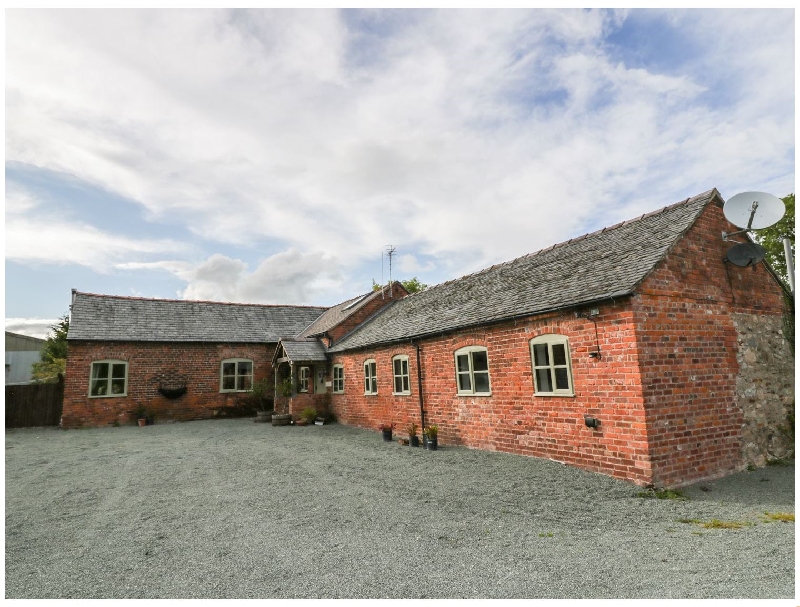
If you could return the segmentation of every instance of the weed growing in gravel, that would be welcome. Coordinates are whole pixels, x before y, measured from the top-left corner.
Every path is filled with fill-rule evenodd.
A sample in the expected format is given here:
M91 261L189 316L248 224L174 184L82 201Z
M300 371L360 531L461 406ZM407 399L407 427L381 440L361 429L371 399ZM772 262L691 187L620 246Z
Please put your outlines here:
M669 499L672 500L680 500L684 501L690 499L682 491L665 488L660 489L650 489L635 493L636 497L645 498Z
M554 535L554 534L550 532L544 533L545 532L540 532L539 535L539 537L553 537Z
M783 522L795 522L795 515L792 513L774 513L766 512L764 514L768 517L764 522L780 521Z
M747 526L751 526L754 524L749 522L725 521L721 521L717 519L712 519L711 521L703 524L704 527L710 529L740 529Z
M697 519L682 518L677 520L678 522L688 524L694 524L702 526L707 529L741 529L741 528L754 525L749 522L727 521L723 521L716 519L712 519L711 521L707 522Z
M700 536L703 536L703 532L695 531L694 532L693 530L692 535Z

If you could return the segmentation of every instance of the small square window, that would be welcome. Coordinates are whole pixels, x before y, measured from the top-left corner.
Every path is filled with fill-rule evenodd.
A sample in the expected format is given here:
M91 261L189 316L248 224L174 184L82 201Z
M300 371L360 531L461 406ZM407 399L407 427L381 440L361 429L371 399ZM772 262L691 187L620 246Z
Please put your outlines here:
M97 361L92 363L90 375L90 386L89 397L119 397L127 395L127 363L122 361Z
M253 364L252 360L244 359L228 359L221 362L221 371L220 392L244 392L251 391L253 383Z

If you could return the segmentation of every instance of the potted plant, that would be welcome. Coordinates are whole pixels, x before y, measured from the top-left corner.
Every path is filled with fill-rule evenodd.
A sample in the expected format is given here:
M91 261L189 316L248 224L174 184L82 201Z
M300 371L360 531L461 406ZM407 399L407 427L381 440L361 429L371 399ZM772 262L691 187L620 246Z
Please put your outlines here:
M139 405L132 413L132 417L137 421L139 426L145 426L147 423L147 413L146 409L143 405Z
M388 442L392 442L392 435L395 424L391 423L392 424L383 424L380 428L383 434L383 440Z
M417 435L418 428L417 424L412 422L408 426L409 442L410 446L415 447L419 447L419 439Z
M315 407L309 406L304 409L301 414L299 419L296 421L297 425L303 426L313 424L317 416L317 411Z
M425 429L426 445L427 450L437 450L438 446L438 427L435 425L430 425Z
M293 392L293 384L291 376L288 376L278 383L276 391L282 402L282 409L286 413L273 413L272 418L272 426L290 425L291 421L291 416L288 412L289 408L289 401Z
M251 397L256 409L257 416L254 422L263 423L270 421L270 417L269 400L268 396L271 390L269 379L265 377L252 385L252 390Z

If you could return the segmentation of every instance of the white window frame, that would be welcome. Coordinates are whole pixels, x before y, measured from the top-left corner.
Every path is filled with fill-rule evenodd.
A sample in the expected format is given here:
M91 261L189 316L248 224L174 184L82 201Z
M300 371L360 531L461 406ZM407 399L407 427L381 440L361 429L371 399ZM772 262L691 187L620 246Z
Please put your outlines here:
M333 365L332 380L332 385L333 393L338 394L344 393L344 366L340 364ZM337 377L337 370L338 372L339 377Z
M574 386L572 373L569 341L566 336L558 334L544 334L531 339L529 343L534 387L534 394L540 396L561 396L570 397L574 396ZM540 390L537 374L537 369L549 369L550 381L553 391L546 391ZM548 364L537 364L534 348L537 345L547 345ZM556 387L556 369L566 369L568 386L566 389ZM556 364L553 352L554 345L560 345L564 346L565 364Z
M397 355L392 358L393 384L393 395L411 395L410 384L409 359L407 355ZM398 374L397 364L398 362L400 365L400 373ZM399 379L401 390L397 390Z
M298 377L298 382L299 392L303 393L307 393L309 390L309 379L311 375L311 368L307 366L303 366L299 368Z
M491 396L491 381L489 369L488 348L481 346L469 346L458 349L454 354L455 372L457 395L480 396ZM482 392L475 391L475 373L486 374L489 386L488 391ZM486 369L476 371L474 367L474 354L478 352L486 354ZM462 389L460 380L462 376L469 376L470 390ZM459 370L459 357L466 356L468 361L468 368Z
M88 398L104 398L123 397L127 396L128 372L128 362L114 359L106 359L104 360L93 361L90 365L89 392ZM108 376L103 378L94 376L95 365L108 364ZM114 366L121 366L125 369L123 378L118 377L114 377ZM100 387L100 382L104 382L105 386L102 386L102 393L93 394L93 388L96 383ZM123 382L122 392L114 392L119 383L114 381L122 378Z
M252 359L240 358L222 359L220 366L220 393L235 393L252 392L254 373L254 364ZM224 369L226 364L235 364L234 373L234 388L224 388L224 381L225 377L231 377L231 375L224 375ZM238 389L239 381L239 377L249 377L249 381L250 387L246 389ZM250 367L250 374L239 373L239 368L241 363L249 363Z
M377 382L377 365L375 359L369 359L364 362L364 377L365 395L374 395L378 393Z

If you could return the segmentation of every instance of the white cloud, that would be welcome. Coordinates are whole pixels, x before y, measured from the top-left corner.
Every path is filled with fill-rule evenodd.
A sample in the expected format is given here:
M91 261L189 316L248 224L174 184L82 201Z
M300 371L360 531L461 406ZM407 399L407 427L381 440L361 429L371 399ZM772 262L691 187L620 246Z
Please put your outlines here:
M102 231L90 225L79 223L67 223L51 217L44 217L38 220L9 213L6 217L6 259L20 262L37 263L77 264L89 267L98 272L107 272L117 259L152 254L161 254L185 250L185 246L180 243L167 240L142 240Z
M333 293L341 293L343 300L350 291L342 291L343 279L335 257L320 252L304 253L291 249L262 260L251 273L244 261L217 254L197 264L180 261L163 261L119 264L117 268L131 270L159 270L169 272L187 283L186 287L177 294L183 299L249 303L302 304L319 304L324 296Z
M53 326L57 324L59 319L55 318L51 319L45 318L27 318L16 317L5 319L5 330L11 332L45 339L51 331Z
M333 252L350 266L377 255L389 242L408 255L407 268L445 268L459 274L563 240L582 230L612 223L712 188L760 189L766 183L781 195L793 190L793 13L720 11L652 13L652 18L670 22L704 51L674 74L623 65L607 52L605 38L627 15L593 10L368 12L359 15L374 26L359 31L336 11L77 11L21 10L7 13L6 98L6 159L64 172L141 203L154 218L179 222L210 242L253 245L266 240L288 242L290 264L271 257L250 273L240 260L212 255L201 267L182 260L158 265L186 279L186 297L301 301L341 284L341 277L324 278L322 251ZM19 260L52 259L56 252L46 243L58 233L69 239L68 260L96 267L148 263L140 254L178 251L169 241L137 241L91 229L16 218L10 227L21 231L6 248ZM742 94L735 104L716 108L706 75L721 74ZM421 267L410 261L415 254L435 260ZM393 32L377 39L375 31Z

